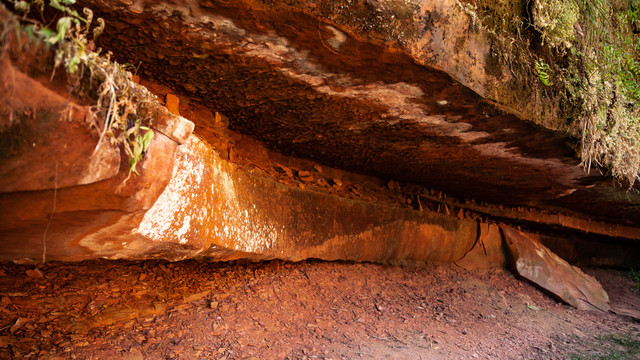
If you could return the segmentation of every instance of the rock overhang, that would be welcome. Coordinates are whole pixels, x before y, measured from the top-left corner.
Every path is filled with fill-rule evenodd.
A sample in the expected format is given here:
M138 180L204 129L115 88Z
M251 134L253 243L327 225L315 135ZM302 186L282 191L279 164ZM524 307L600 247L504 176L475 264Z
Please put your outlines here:
M271 149L293 156L309 158L336 167L438 189L455 197L508 205L558 208L611 222L634 224L640 220L640 211L636 201L613 199L603 193L625 193L599 176L584 174L575 155L576 143L560 133L545 129L502 111L503 107L481 97L444 72L418 64L419 56L346 30L309 10L309 4L254 4L250 2L170 2L156 1L109 3L86 1L110 24L99 43L123 62L139 63L142 80L166 84L185 98L226 114L231 129L264 141ZM196 122L196 132L206 133L211 122ZM488 50L478 46L476 57ZM455 64L475 69L477 64ZM462 70L450 72L459 78ZM442 35L445 42L456 40Z
M154 128L171 147L151 147L163 155L144 163L147 170L158 164L165 169L159 178L143 176L142 181L159 183L151 197L131 186L124 195L116 177L96 187L64 189L66 205L57 217L59 228L51 234L59 240L76 216L92 226L76 228L71 243L85 248L76 256L180 258L205 255L215 258L283 258L295 260L311 257L389 262L412 259L410 248L432 243L434 237L458 239L426 248L427 252L444 246L468 252L488 233L499 240L494 224L504 222L546 233L553 243L559 236L617 238L608 249L609 265L634 261L623 254L625 238L631 249L638 236L631 211L619 203L633 203L633 195L605 186L593 186L594 177L583 175L560 133L548 131L503 112L444 73L418 65L402 51L358 39L332 24L319 20L310 27L311 15L298 19L299 10L287 15L300 21L281 30L279 21L264 22L268 14L249 19L220 8L186 8L156 1L130 12L107 4L100 15L130 14L113 22L118 34L105 34L102 46L131 50L127 56L152 62L140 68L141 82L161 96L175 91L183 101L178 109L175 96L167 96L174 111L183 111L195 124L198 141L189 136L194 125L165 114L155 119ZM43 224L52 189L49 185L42 194L5 194L1 199L6 206L17 198L31 198L39 212L27 220L37 227ZM76 199L94 188L104 194L88 208ZM415 261L456 261L460 256L422 253ZM575 199L600 192L592 207ZM293 171L281 164L311 159ZM265 163L251 162L256 153L267 153ZM13 232L14 243L25 228L6 227ZM138 29L149 34L149 39L129 36ZM293 41L297 34L316 41ZM481 258L488 264L499 264L502 260ZM334 166L319 170L317 161ZM155 18L157 25L139 28ZM239 191L244 199L240 206L235 193ZM113 190L117 196L103 204ZM210 109L225 111L223 117ZM475 201L492 201L496 206ZM220 195L223 188L234 190ZM125 237L132 236L134 246Z

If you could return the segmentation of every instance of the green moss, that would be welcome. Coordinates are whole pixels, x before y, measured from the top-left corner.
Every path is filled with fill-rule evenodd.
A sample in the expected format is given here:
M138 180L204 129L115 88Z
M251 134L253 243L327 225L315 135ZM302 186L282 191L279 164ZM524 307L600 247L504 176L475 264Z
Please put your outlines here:
M575 40L574 31L574 27L578 22L580 15L580 10L575 2L571 0L537 0L533 2L532 10L533 24L541 33L546 41L547 39L552 44L558 46L558 45L567 47L571 45L571 41Z
M556 120L543 119L543 109L539 108L538 122L548 127L564 130L582 141L580 154L585 168L600 167L616 178L632 184L640 178L640 96L640 34L640 0L540 0L520 1L458 0L465 3L460 7L492 35L492 53L498 54L487 61L489 73L493 75L497 60L517 78L520 85L547 107L557 106Z

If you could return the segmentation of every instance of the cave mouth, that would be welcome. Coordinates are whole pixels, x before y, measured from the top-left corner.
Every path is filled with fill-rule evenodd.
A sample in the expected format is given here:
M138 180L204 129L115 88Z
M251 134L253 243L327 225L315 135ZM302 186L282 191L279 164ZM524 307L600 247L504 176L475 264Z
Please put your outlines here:
M254 12L239 5L182 7L160 2L145 8L135 2L124 7L101 4L96 12L112 26L97 43L122 63L139 64L135 81L155 93L163 104L151 105L158 120L138 177L126 178L127 155L109 147L114 174L69 180L59 187L58 160L42 174L40 187L0 192L0 208L9 210L0 226L2 259L15 262L0 262L0 336L0 357L121 357L312 358L353 357L508 358L523 354L548 355L601 350L611 345L602 336L619 330L636 335L638 311L634 280L625 272L589 268L584 272L571 264L623 267L637 264L640 252L634 209L619 206L626 198L600 177L583 174L564 137L509 115L438 70L420 66L398 49L364 41L333 25L296 11ZM93 131L86 128L78 100L25 70L26 65L12 58L0 72L4 83L24 85L13 89L23 97L3 92L2 99L33 106L42 115L25 115L24 127L43 130L36 120L48 117L45 125L65 129L78 144L63 147L80 159L94 156ZM40 140L27 144L26 168L47 158L60 142ZM59 105L73 110L66 123L58 120ZM592 194L601 194L584 207L578 200ZM579 309L599 311L575 313L559 301ZM72 263L56 262L98 258L111 259ZM596 345L575 339L600 339Z

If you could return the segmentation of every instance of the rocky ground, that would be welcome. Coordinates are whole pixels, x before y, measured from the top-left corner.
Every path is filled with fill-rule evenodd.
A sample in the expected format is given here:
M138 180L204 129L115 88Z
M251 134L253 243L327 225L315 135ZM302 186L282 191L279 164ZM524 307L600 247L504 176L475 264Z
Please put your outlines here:
M0 358L85 359L403 359L640 359L640 324L618 315L579 311L558 302L504 270L466 270L453 266L432 266L407 268L368 264L318 262L216 263L193 261L174 263L151 261L142 262L95 261L71 264L51 263L42 266L0 263ZM593 269L587 271L600 280L614 303L640 310L640 294L632 289L638 285L627 272Z

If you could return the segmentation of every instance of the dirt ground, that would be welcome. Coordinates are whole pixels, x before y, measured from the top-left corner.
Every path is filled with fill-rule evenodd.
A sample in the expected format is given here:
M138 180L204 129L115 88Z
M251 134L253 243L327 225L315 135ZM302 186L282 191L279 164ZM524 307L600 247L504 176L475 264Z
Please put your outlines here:
M431 266L407 268L378 265L312 261L297 263L275 261L263 263L189 261L176 263L160 262L93 261L74 264L51 263L40 266L0 263L0 358L43 359L425 359L599 359L606 354L640 356L622 345L640 343L640 323L612 314L578 311L547 296L531 285L500 269L468 271L454 266ZM640 310L640 294L631 289L635 285L627 272L593 269L588 271L600 280L613 301Z

